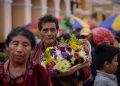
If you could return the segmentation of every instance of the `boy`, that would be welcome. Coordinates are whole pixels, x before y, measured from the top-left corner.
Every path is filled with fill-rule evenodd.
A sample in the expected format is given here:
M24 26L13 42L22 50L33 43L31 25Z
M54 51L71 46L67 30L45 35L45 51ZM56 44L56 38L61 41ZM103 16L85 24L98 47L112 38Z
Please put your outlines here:
M119 52L119 49L110 45L104 44L100 45L96 48L96 49L94 53L95 57L95 61L97 69L97 74L95 78L94 85L95 86L118 86L117 79L115 75L114 75L117 69L118 64L117 60L117 56Z

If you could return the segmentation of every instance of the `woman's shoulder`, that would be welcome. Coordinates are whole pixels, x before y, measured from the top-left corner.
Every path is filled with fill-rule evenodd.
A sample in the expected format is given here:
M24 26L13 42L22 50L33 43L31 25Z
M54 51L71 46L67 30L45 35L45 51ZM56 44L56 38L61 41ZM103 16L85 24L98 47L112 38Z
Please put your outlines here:
M38 77L39 78L43 79L44 80L49 77L49 75L47 71L43 66L39 64L35 64L34 66L33 64L33 75Z
M38 69L45 69L41 64L37 63L33 65L33 68Z

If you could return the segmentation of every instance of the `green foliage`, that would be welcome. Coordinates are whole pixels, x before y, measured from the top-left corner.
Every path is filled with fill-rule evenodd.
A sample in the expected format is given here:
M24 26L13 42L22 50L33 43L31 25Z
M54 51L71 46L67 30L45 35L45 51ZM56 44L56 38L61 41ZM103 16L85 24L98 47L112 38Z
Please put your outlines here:
M66 40L62 37L60 41L61 43L66 44L67 44L67 40Z
M1 53L0 56L0 61L2 62L7 60L8 59L8 55L5 53Z
M73 56L74 55L69 55L67 58L70 62L71 60Z
M84 60L81 56L81 58L75 60L75 65L79 63L83 63L84 61Z

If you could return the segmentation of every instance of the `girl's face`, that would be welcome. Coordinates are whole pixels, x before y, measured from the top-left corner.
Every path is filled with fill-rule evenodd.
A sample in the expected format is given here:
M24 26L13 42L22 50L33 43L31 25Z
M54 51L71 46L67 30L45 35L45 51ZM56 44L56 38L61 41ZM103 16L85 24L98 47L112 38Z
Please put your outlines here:
M117 58L117 54L115 57L114 55L113 61L112 59L111 63L108 64L107 69L108 73L115 74L117 69L118 63Z
M7 47L6 45L6 50L7 50L9 55L10 61L16 64L20 64L18 65L25 64L27 62L32 49L31 44L29 39L24 36L20 35L15 36L17 37L13 37L13 39L11 41Z

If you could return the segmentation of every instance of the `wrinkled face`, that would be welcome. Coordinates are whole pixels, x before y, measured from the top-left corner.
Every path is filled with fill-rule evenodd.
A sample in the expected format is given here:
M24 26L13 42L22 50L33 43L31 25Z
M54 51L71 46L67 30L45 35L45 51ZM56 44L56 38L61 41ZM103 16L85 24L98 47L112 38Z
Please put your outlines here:
M43 28L40 30L40 34L42 38L42 40L45 44L50 45L54 44L55 43L58 31L56 27L56 24L54 23L48 23L50 22L43 24Z
M31 45L30 41L24 36L20 35L17 35L17 36L13 38L11 42L10 42L8 46L6 46L6 50L7 50L9 55L10 61L16 64L20 64L18 65L23 64L27 62L32 48Z
M115 74L117 69L118 64L117 60L117 56L115 56L110 64L109 63L108 69L109 73L111 73Z

